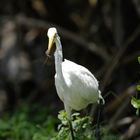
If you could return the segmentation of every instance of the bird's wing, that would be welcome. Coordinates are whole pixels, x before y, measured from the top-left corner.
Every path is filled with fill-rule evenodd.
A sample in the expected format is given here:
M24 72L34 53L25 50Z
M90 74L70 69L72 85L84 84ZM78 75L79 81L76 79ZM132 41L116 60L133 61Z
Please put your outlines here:
M82 97L83 99L87 100L92 103L93 101L94 103L96 99L97 99L99 95L98 96L99 92L98 87L98 82L94 76L89 70L82 66L68 60L65 60L62 64L62 69L65 81L67 85L68 86L72 93L70 94L74 94L73 97L75 96L76 97L76 95L75 95L76 93L78 98Z
M62 68L63 74L68 74L67 77L68 75L71 76L71 75L76 77L82 81L80 82L84 81L82 82L89 82L89 84L91 84L94 88L94 86L98 88L98 84L99 85L97 80L94 76L88 69L83 66L77 64L71 61L65 59L63 63L62 64ZM71 79L70 76L69 78Z

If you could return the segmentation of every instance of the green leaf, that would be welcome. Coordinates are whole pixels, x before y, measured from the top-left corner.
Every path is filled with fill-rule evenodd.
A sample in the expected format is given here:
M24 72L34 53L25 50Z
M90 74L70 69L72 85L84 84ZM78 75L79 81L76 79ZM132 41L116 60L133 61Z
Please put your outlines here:
M135 97L132 97L131 102L132 106L137 109L139 109L140 107L140 99L136 99Z
M140 63L140 55L138 58L138 62Z
M136 87L139 92L140 90L140 85L137 85Z
M58 115L58 119L62 122L63 125L67 125L68 123L68 121L66 113L63 109L62 111L60 111Z
M139 116L139 109L136 110L136 115Z

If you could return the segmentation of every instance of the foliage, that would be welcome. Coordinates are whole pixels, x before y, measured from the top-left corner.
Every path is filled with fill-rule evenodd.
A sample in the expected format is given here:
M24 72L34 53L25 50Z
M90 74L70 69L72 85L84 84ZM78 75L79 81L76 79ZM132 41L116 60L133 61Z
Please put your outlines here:
M19 109L12 115L8 114L2 118L0 120L0 139L9 140L68 140L70 133L68 122L66 117L66 113L64 111L60 111L58 115L58 117L61 122L58 126L58 132L56 131L54 126L58 122L52 116L48 116L47 119L43 116L47 116L46 112L42 109L37 110L36 113L33 113L33 116L31 115L32 111L30 111L29 107L27 107L23 106L23 107ZM95 140L94 133L94 128L92 127L91 118L87 116L85 117L80 117L80 113L74 113L72 116L72 122L76 138L76 140ZM103 140L119 140L119 137L115 135L109 134L104 130L102 129Z
M138 58L138 62L140 63L140 55Z
M54 126L55 122L54 118L50 117L49 117L46 119L44 119L44 115L42 114L46 114L41 108L41 111L37 111L32 117L30 110L29 112L29 107L27 108L24 106L18 110L12 115L9 114L1 119L0 120L0 139L15 140L43 140L47 138L49 140L55 133ZM43 111L42 112L42 113L39 112ZM39 123L40 122L42 123Z
M86 116L86 117L81 118L79 113L74 113L72 116L72 123L75 134L77 140L86 140L84 139L88 140L92 139L94 137L93 132L91 129L91 122L90 118ZM68 139L70 135L70 133L69 124L67 120L66 113L64 111L60 111L62 112L59 112L58 118L60 119L61 123L58 127L59 132L57 136L57 138L61 140L62 139Z
M95 126L94 128L90 117L89 116L81 117L79 113L75 113L73 114L72 115L72 123L76 140L96 140L95 135ZM70 132L69 125L66 115L67 114L63 111L60 111L58 117L60 119L61 123L58 127L58 129L59 131L57 136L56 137L57 140L68 140L70 136ZM109 134L106 130L102 129L101 128L102 138L104 140L119 140L119 137L115 135Z
M131 103L134 108L136 108L136 115L139 115L140 103L140 98L139 100L137 93L135 98L134 95L131 100ZM140 89L140 85L137 85L136 88L138 91L139 93ZM138 61L140 64L140 57L138 57Z

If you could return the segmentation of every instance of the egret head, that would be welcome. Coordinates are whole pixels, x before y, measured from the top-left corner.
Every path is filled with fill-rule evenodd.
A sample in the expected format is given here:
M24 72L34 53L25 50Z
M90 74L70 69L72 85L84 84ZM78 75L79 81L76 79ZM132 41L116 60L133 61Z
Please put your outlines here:
M46 53L48 57L49 56L50 56L52 52L54 49L53 45L54 47L53 43L54 44L56 38L57 32L56 28L54 27L50 28L49 27L47 35L49 39L48 44L48 49Z

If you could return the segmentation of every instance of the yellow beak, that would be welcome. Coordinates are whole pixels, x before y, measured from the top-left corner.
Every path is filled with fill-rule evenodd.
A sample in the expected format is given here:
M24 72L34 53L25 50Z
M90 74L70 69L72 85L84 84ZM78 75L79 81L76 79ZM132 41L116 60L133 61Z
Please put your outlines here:
M47 57L48 56L51 56L53 48L54 41L54 37L49 37L48 48L46 52Z

